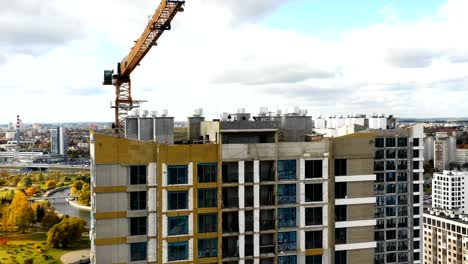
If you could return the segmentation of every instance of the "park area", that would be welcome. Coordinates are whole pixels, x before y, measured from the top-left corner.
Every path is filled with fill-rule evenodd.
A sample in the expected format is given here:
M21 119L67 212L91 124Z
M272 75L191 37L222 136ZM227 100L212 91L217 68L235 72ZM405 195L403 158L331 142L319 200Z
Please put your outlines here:
M59 187L69 187L72 194L76 196L79 203L85 205L89 204L89 172L69 173L54 172L50 173L44 172L15 172L2 170L0 174L0 263L62 263L60 259L62 255L76 250L89 249L90 243L86 226L86 221L80 218L61 214L54 209L54 204L42 199Z

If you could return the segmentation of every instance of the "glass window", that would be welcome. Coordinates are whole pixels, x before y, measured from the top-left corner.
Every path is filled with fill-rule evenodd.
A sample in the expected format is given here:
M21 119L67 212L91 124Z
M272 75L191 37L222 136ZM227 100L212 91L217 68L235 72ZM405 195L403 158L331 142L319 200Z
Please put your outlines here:
M311 249L322 248L322 241L323 239L321 230L317 230L319 231L307 231L305 232L306 238L305 237L306 245L306 249Z
M387 149L386 152L386 159L395 159L396 157L396 150L394 149Z
M338 244L346 244L347 234L347 229L345 228L336 228L335 231L335 243Z
M346 221L347 219L347 206L345 205L335 205L335 221Z
M147 171L147 167L145 166L130 166L130 185L141 185L146 184L146 183L147 175L146 177Z
M142 242L138 243L131 243L130 246L130 261L142 261L147 259L147 243L145 242Z
M335 159L335 176L346 176L347 174L347 160L345 159Z
M279 256L278 259L278 263L281 264L297 264L297 256L295 255L291 255L287 256Z
M309 208L305 208L306 226L318 225L322 225L323 223L323 211L322 207L313 207Z
M418 145L419 147L419 138L414 138L413 141L413 146L417 147Z
M168 192L168 210L188 209L188 198L187 191L172 191Z
M398 170L405 170L408 168L408 164L407 166L408 162L405 160L398 160Z
M419 158L420 156L420 151L418 150L413 150L413 158Z
M206 233L217 232L218 222L218 216L215 212L211 214L199 214L198 217L198 232L201 233Z
M211 238L209 239L198 239L198 257L201 258L213 257L217 257L218 253L217 252L217 242L218 242L217 238Z
M398 149L398 158L401 159L406 159L408 157L408 153L407 149Z
M187 260L188 258L188 241L183 241L185 242L169 242L168 245L168 260L170 261Z
M275 162L273 161L260 161L260 172L259 170L260 176L260 181L264 182L265 181L275 181L275 170L276 172L275 166Z
M408 143L408 139L406 138L398 138L398 147L406 147Z
M147 231L147 217L133 217L135 218L130 218L130 235L133 236L142 235L146 235Z
M339 199L346 198L347 194L347 183L345 182L336 182L335 185L335 198Z
M315 256L306 256L306 264L322 264L322 255L317 255Z
M199 189L198 192L198 198L197 196L198 202L198 207L201 208L216 208L217 206L217 189L215 188L212 188L208 189Z
M168 217L168 234L172 236L173 235L183 235L188 234L188 216L181 216L177 217Z
M279 204L283 204L296 203L296 185L294 184L285 184L281 185L278 185L278 202Z
M335 251L335 264L345 264L349 263L347 261L347 251Z
M278 208L277 214L278 214L277 220L278 222L278 226L281 227L292 227L296 226L296 208Z
M167 170L168 170L168 183L169 185L186 184L188 183L188 166L184 165L180 166L176 166L170 165Z
M396 203L396 196L394 195L388 195L390 196L386 196L386 205L395 205Z
M396 162L394 161L387 160L386 163L386 170L396 170Z
M197 174L198 182L200 183L204 183L217 182L217 163L201 163L197 165Z
M296 250L297 246L296 237L296 233L295 231L293 232L282 232L278 233L278 251L287 251Z
M322 178L323 176L323 160L306 160L305 163L305 178Z
M319 202L323 200L322 189L322 184L320 183L318 184L306 184L305 193L305 201L308 202Z
M396 143L395 145L395 138L386 138L386 145L387 149L389 147L395 147Z
M386 175L386 182L394 182L396 179L396 173L394 172L387 172Z
M146 203L147 199L146 195L146 191L141 191L143 192L130 192L130 210L146 210Z
M376 149L375 154L375 159L384 159L384 150L382 149Z
M297 179L296 178L296 160L278 160L278 179L283 180Z
M374 171L384 171L384 163L385 165L384 161L374 161Z

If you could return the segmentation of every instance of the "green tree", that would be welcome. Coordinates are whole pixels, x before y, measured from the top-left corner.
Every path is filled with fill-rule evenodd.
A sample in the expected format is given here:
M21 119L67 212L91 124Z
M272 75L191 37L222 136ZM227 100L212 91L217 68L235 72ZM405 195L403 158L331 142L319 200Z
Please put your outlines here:
M88 206L90 205L90 194L91 196L90 189L90 185L87 183L83 184L83 185L79 195L78 200L81 204Z
M86 223L83 219L76 217L64 217L61 222L55 225L48 231L47 238L47 243L51 246L55 248L68 248L72 244L80 240L83 232L85 231L85 227Z
M453 170L455 169L460 170L461 168L461 167L458 163L454 162L450 162L452 163L449 163L449 170Z
M21 182L22 182L24 187L31 187L32 183L32 181L31 177L27 176L23 178Z
M44 208L44 214L42 218L41 222L44 227L49 229L61 221L59 217L55 212L53 208Z
M15 195L11 204L11 211L10 222L12 225L16 225L21 232L24 233L26 229L33 219L33 213L31 208L29 205L27 196L21 191L16 191Z

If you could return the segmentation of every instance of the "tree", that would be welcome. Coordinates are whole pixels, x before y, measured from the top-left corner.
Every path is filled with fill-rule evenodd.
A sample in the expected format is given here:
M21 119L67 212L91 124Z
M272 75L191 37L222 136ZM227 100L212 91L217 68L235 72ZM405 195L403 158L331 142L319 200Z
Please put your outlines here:
M30 197L36 194L37 192L38 194L38 190L37 187L33 186L35 187L30 187L27 189L26 189L25 193Z
M455 169L460 170L461 168L461 167L458 163L454 162L450 162L452 163L449 163L449 170L453 170Z
M44 214L42 218L41 222L44 227L49 229L55 225L60 222L60 218L58 216L55 212L53 208L44 208Z
M57 183L55 180L48 180L45 185L46 189L50 189L55 187Z
M31 187L32 183L32 179L28 176L27 176L23 178L21 182L22 182L24 187Z
M79 195L78 200L81 204L89 206L90 204L90 194L91 196L90 189L90 185L87 183L83 184L83 185Z
M76 217L64 217L61 222L55 225L48 231L47 238L47 243L51 246L55 248L68 248L72 244L80 240L83 232L85 231L85 227L86 223L83 219Z
M1 212L2 216L1 217L0 222L2 226L2 228L5 234L6 235L10 226L10 220L9 222L10 216L10 204L6 203L2 208Z
M15 195L11 204L11 224L17 226L22 233L24 233L26 229L33 219L33 213L31 208L29 205L27 196L21 191L16 191Z
M0 178L6 180L10 175L8 171L4 169L3 169L1 170L0 171Z

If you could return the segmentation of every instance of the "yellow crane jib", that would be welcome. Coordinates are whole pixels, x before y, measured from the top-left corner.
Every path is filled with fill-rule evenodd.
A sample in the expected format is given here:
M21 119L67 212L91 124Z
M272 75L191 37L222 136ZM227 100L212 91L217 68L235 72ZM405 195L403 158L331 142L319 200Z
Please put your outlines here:
M116 95L115 100L115 105L110 107L115 108L115 120L114 127L116 133L121 134L123 133L125 119L129 111L138 107L142 101L133 100L131 94L131 80L130 76L133 71L139 64L152 47L156 45L163 32L167 30L171 30L171 23L177 13L184 11L185 0L162 0L139 39L135 43L129 54L117 65L117 72L110 70L105 70L103 85L111 85L115 86Z

